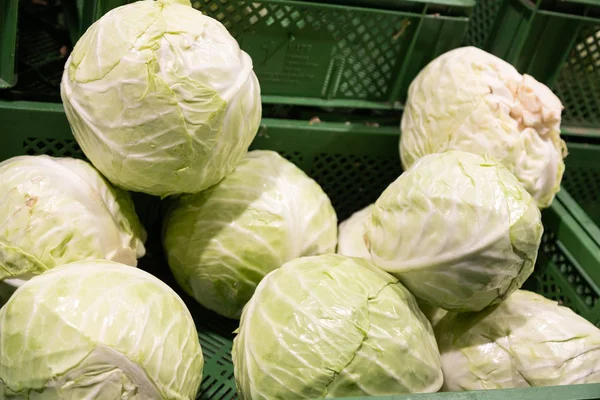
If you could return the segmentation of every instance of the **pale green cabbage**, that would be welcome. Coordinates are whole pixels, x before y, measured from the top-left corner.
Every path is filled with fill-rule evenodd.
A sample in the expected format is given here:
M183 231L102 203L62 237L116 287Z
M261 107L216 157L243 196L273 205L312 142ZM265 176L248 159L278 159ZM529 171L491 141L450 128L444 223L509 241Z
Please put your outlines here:
M444 389L449 391L495 389L521 387L567 385L589 383L600 383L600 329L576 314L571 310L532 292L519 290L499 305L475 314L449 314L435 327L440 347L444 377Z
M114 188L87 162L70 158L57 158L46 156L19 156L0 162L0 215L5 216L0 231L0 279L11 285L19 285L30 277L62 264L87 259L107 259L134 266L145 253L144 242L146 234L137 217L130 197L127 192Z
M203 358L194 322L186 306L173 290L153 276L139 269L104 260L90 260L58 267L32 279L19 288L0 312L0 399L91 399L102 400L125 399L147 400L168 399L194 399L202 378Z
M110 11L88 29L77 43L65 66L61 87L61 94L67 116L76 139L88 158L113 183L126 189L162 196L178 193L196 193L215 184L232 171L245 154L258 129L261 114L260 87L252 68L252 61L222 24L189 6L189 2L160 0L135 2Z
M451 149L467 151L482 155L487 154L504 164L520 181L541 207L548 207L559 190L564 168L563 158L566 154L566 145L560 137L561 114L563 107L559 99L547 87L528 75L521 75L508 63L482 50L472 47L464 47L447 52L429 63L411 83L401 125L400 152L403 165L406 170L422 156Z
M293 164L274 151L251 151L233 173L211 189L195 195L182 196L174 205L165 222L164 245L169 264L179 284L202 305L222 315L233 318L239 318L243 307L253 294L257 284L269 272L296 257L334 252L337 240L337 218L329 199L318 184Z
M232 352L236 382L241 399L301 399L333 397L369 396L438 391L442 384L439 354L431 326L419 309L413 295L393 277L377 268L366 259L331 254L295 259L272 272L259 284L255 294L244 309L238 334L234 340Z
M339 225L339 240L337 249L337 253L343 255L351 257L360 257L369 259L370 255L363 238L364 232L364 224L370 214L372 205L370 205L354 213Z
M454 311L478 311L505 298L520 287L533 270L543 230L540 212L534 200L507 169L493 160L458 150L424 156L387 188L376 202L365 225L365 236L372 260L376 265L398 277L415 295L434 306Z

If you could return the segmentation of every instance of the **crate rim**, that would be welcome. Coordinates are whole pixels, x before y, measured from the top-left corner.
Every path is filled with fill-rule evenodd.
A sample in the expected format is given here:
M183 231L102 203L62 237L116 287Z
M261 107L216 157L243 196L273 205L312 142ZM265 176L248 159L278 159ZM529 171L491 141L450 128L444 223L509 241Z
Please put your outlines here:
M600 127L596 127L576 126L567 124L569 125L561 126L561 135L566 142L568 147L570 141L574 142L581 141L579 139L590 140L592 144L600 144Z

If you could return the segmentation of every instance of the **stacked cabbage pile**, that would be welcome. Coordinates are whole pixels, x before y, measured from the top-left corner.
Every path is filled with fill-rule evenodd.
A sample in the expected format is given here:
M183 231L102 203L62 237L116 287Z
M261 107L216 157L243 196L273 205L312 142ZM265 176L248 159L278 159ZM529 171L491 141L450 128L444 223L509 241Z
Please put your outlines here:
M146 232L136 214L128 189L162 197L200 192L218 183L242 162L257 131L261 115L260 88L249 57L220 23L191 8L189 1L141 1L113 10L91 26L78 42L66 63L60 91L73 135L92 164L80 160L42 156L15 157L0 164L0 207L5 218L0 235L0 277L5 304L0 311L0 399L194 399L201 384L204 361L194 319L181 298L161 280L135 267L145 251ZM322 247L307 244L298 251L319 251ZM327 236L329 249L335 249L336 237ZM262 270L248 278L258 282ZM296 253L281 251L283 257Z
M548 207L560 185L565 147L559 136L561 104L547 88L479 49L466 48L447 53L428 65L413 82L402 126L401 155L406 171L382 193L377 201L339 225L330 200L318 183L274 151L247 151L258 129L261 113L260 89L249 57L220 23L192 9L186 0L141 1L111 11L89 28L75 47L66 65L60 89L71 130L90 162L44 156L18 156L0 163L0 207L6 217L0 233L0 281L6 302L0 311L0 399L195 399L201 382L204 362L194 320L184 301L166 284L135 266L145 252L146 232L136 214L128 189L158 196L170 205L163 221L162 241L167 261L179 286L205 308L240 322L232 351L236 384L241 399L291 399L359 396L600 382L600 330L571 311L538 295L518 289L533 271L543 229L539 207Z

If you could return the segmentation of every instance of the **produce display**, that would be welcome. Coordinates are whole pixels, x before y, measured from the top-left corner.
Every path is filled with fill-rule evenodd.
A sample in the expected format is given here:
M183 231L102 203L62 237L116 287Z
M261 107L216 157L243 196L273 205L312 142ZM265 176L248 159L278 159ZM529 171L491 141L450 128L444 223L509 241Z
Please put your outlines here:
M440 347L444 377L444 389L449 391L494 389L520 387L566 385L600 382L600 329L567 308L532 292L519 290L505 301L478 314L448 314L436 325L436 334Z
M0 165L0 213L6 216L0 236L0 280L11 286L17 286L31 277L63 264L89 259L106 259L134 266L145 253L144 242L147 234L138 219L129 193L113 187L87 162L69 158L57 158L46 156L19 156L3 161Z
M258 129L261 115L260 87L252 68L252 61L222 24L191 8L189 1L160 0L156 1L140 1L112 10L91 26L79 40L66 63L61 86L61 95L73 133L88 159L115 185L126 189L162 196L179 193L196 193L217 183L235 168L246 152Z
M376 202L364 226L364 236L372 260L376 265L393 274L417 297L435 306L454 311L478 311L503 300L520 287L533 271L543 231L540 212L534 200L511 173L503 166L492 159L465 152L452 150L442 153L436 153L423 157L386 189Z
M411 83L401 125L400 149L402 164L406 170L424 155L454 149L490 155L503 164L512 172L535 199L540 207L548 207L559 190L565 166L563 159L566 155L566 145L560 137L560 123L563 106L557 96L547 87L528 75L520 75L512 65L482 50L472 47L464 47L447 52L427 65Z
M285 264L265 277L244 310L232 351L236 381L241 399L308 399L326 397L341 397L438 391L442 383L439 353L431 326L419 309L413 295L392 276L378 269L366 259L329 254L320 256L299 258Z
M90 260L70 264L54 269L32 279L19 288L0 311L0 398L13 399L193 399L200 384L204 362L193 319L182 300L172 289L155 277L137 268L102 260Z
M249 153L233 172L217 185L201 193L181 197L175 203L165 222L164 246L169 265L179 284L202 305L222 315L232 318L239 318L243 307L253 294L256 286L265 275L288 261L298 257L334 252L337 242L337 221L335 212L329 199L318 184L293 164L275 152L257 150Z
M192 8L188 0L148 0L117 7L96 21L78 41L65 64L61 87L64 109L75 139L89 161L45 156L17 156L0 163L0 212L5 216L0 233L0 384L0 399L192 400L210 397L226 400L236 396L243 400L276 400L353 397L432 392L600 383L600 329L565 307L521 288L534 269L543 233L540 209L550 206L561 184L567 147L560 137L561 103L550 89L483 50L467 47L444 53L424 68L411 85L401 124L400 161L406 170L381 193L357 192L356 209L340 224L320 175L306 165L342 145L334 142L312 152L248 150L258 131L262 110L259 84L250 58L221 23ZM142 227L128 190L139 192L160 218ZM267 7L261 9L266 25L276 17L300 29L301 25ZM368 160L352 159L355 173L373 173ZM278 149L280 138L270 139L265 124L255 145L269 141ZM227 2L206 0L199 5L228 11ZM300 42L291 57L309 65ZM230 398L220 394L219 380L229 380ZM331 162L348 158L344 149Z

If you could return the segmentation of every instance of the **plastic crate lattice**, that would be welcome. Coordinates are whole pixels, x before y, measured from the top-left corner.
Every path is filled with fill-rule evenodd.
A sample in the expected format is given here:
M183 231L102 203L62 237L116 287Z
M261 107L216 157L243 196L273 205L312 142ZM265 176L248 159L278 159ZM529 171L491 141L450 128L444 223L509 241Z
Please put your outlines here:
M263 24L267 26L278 25L293 35L294 31L311 30L315 32L325 31L327 36L336 42L331 57L333 61L329 68L341 68L342 72L337 95L347 98L378 100L385 98L391 90L389 84L397 70L397 64L403 49L399 46L393 46L393 42L402 35L411 23L408 19L378 14L371 15L352 11L326 10L309 7L223 0L216 2L208 0L194 2L193 6L222 23L236 39L241 40L243 33L258 24ZM283 79L294 79L295 71L288 71ZM254 64L267 63L268 58L263 60L255 59Z
M340 90L347 98L356 97L364 98L368 97L379 98L385 97L390 89L387 84L391 79L396 67L396 61L400 56L401 47L392 47L392 43L386 38L401 34L411 23L408 19L370 18L360 20L349 15L347 22L352 27L351 32L346 34L346 38L341 40L336 48L336 54L348 59L348 66L344 71L343 76L345 80L340 85ZM358 41L362 43L356 52L352 49Z
M588 312L596 306L600 297L600 293L596 293L585 277L578 271L581 269L573 264L571 256L567 254L553 232L546 232L543 236L540 251L544 253L552 261L546 270L537 277L541 284L541 293L545 296L554 300L558 301L563 305L570 307L576 312L585 316ZM567 296L563 292L560 282L554 278L552 272L562 275L565 279L567 283L583 301L589 310L582 309ZM600 324L600 320L594 322Z
M279 154L283 157L287 159L289 161L297 165L301 165L303 163L304 159L303 155L299 152L292 152L280 151Z
M484 47L488 37L493 27L494 21L502 3L505 0L480 0L475 8L471 17L468 30L465 39L465 44L480 47Z
M595 126L600 125L600 25L590 25L581 29L579 33L574 46L571 50L559 76L555 89L565 107L563 119L566 123L589 126Z
M67 139L61 140L49 138L42 138L28 137L23 142L23 153L29 155L47 155L57 157L61 157L85 158L82 150L74 139Z
M328 194L335 209L340 223L354 212L374 202L388 185L400 175L400 164L398 158L378 158L362 155L329 154L323 153L316 156L312 168L309 173L322 187L324 191Z

